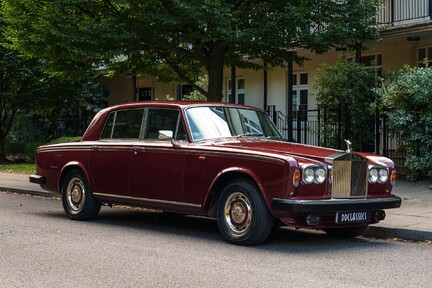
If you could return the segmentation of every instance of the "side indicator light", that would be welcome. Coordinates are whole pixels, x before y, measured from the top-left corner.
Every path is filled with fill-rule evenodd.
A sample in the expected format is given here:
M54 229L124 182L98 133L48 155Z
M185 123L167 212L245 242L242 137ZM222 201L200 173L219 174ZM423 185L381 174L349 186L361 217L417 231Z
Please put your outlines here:
M391 184L394 185L396 181L397 177L397 175L396 171L392 171L390 179L391 180Z
M293 174L293 183L294 187L298 187L299 183L300 183L301 175L299 170L295 170Z

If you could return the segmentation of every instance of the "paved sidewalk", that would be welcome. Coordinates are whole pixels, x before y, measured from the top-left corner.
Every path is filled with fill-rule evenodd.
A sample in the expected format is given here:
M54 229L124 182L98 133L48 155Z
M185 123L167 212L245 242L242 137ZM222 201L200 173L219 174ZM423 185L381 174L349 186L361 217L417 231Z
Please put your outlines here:
M430 184L423 182L414 182L398 181L393 192L393 193L402 198L402 208L386 210L387 216L385 220L377 224L370 226L365 235L369 237L374 237L383 239L392 238L399 238L404 240L423 241L432 241L432 189L430 189ZM23 174L10 173L0 172L0 190L21 193L50 197L54 195L41 189L38 184L29 183L29 175Z

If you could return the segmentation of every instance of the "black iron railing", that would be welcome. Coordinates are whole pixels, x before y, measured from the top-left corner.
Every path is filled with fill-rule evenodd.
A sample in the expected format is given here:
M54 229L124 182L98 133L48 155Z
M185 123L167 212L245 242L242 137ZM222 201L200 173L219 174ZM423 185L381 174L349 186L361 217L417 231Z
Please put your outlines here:
M273 121L280 131L285 140L298 143L340 149L345 149L346 145L343 139L351 139L350 122L350 111L348 106L342 105L334 109L319 109L307 110L299 108L293 115L291 119L279 111L277 111L275 106L268 106L267 111ZM374 134L374 138L365 141L361 147L355 147L357 151L370 152L388 157L392 159L397 167L403 167L405 158L405 154L398 149L401 143L398 137L389 133L386 116L379 115L376 119L375 125L379 128ZM291 134L288 131L289 121L292 121L293 130ZM370 127L364 129L374 129L373 125Z
M409 22L426 21L431 19L432 11L432 0L385 0L382 5L378 10L377 16L375 19L375 24L390 25L396 25L399 23Z

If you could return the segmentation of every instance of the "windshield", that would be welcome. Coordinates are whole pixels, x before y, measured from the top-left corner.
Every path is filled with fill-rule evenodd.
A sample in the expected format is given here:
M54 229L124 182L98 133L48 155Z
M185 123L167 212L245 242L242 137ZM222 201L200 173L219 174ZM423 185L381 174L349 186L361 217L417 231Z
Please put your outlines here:
M275 126L270 120L267 114L256 110L243 108L215 106L213 107L196 107L190 108L186 111L186 115L193 139L194 140L212 139L222 137L259 137L283 140L279 132Z

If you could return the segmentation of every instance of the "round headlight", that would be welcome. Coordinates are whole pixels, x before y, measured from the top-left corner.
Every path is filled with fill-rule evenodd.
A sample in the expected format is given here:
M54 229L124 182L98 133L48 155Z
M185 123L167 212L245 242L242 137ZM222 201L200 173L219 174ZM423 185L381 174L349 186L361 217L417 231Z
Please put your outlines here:
M376 183L378 180L379 175L378 174L378 170L375 168L373 168L369 170L369 182L372 183Z
M313 168L305 168L303 172L303 181L307 184L312 184L315 178L315 172Z
M385 183L388 179L388 170L386 169L380 169L379 172L379 177L378 181L381 183Z
M315 171L315 179L316 183L320 184L324 182L326 178L326 170L323 168L317 168Z

